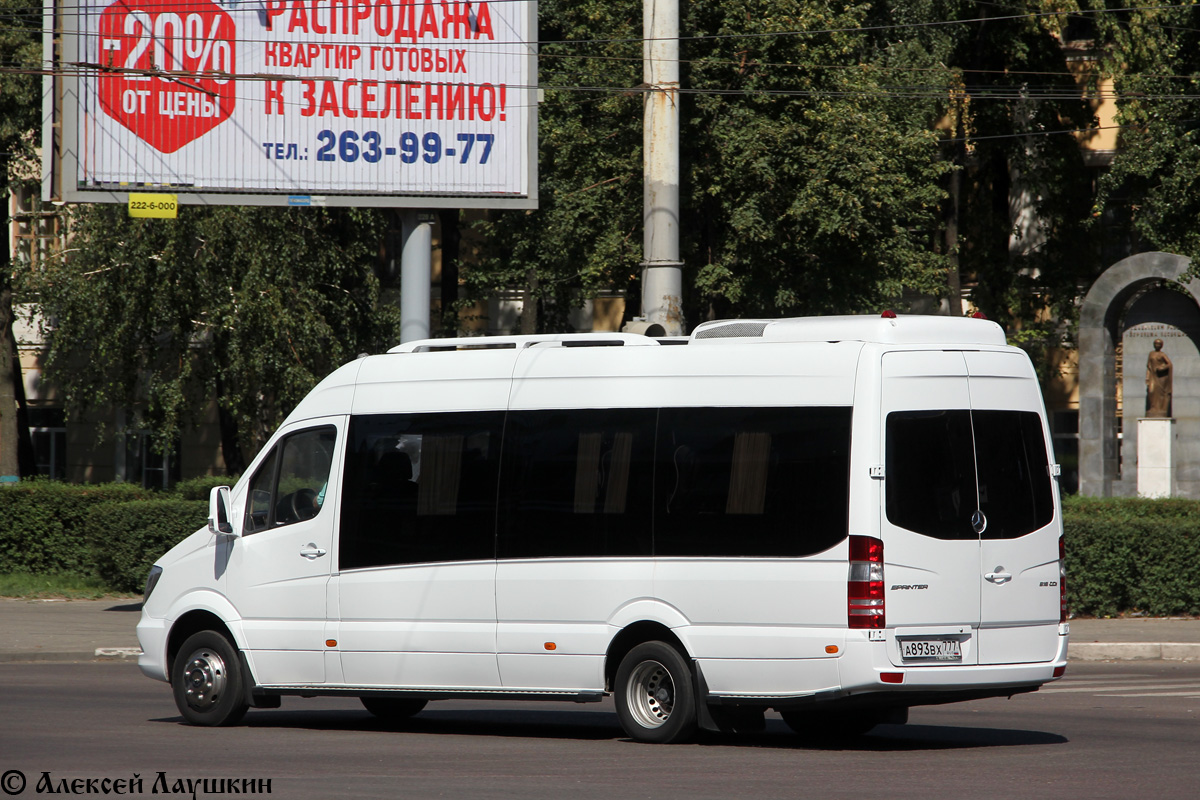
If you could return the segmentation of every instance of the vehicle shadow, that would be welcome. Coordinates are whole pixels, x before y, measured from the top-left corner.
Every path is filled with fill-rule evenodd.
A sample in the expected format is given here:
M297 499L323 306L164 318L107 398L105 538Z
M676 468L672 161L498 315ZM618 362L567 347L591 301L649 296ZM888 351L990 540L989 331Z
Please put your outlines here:
M913 752L1023 746L1067 744L1070 739L1059 734L1041 731L992 727L908 724L904 725L880 725L866 735L847 740L832 739L823 741L817 736L796 736L785 724L768 722L766 730L760 733L738 736L723 736L719 744L779 747L832 751L873 752Z
M239 727L255 731L288 729L314 731L378 732L415 735L493 737L594 741L618 740L631 742L620 727L616 713L611 711L510 710L426 710L412 718L396 721L381 720L364 711L352 710L251 710ZM1066 744L1070 740L1059 734L1041 731L990 727L910 724L904 725L880 725L869 734L849 740L823 740L818 736L797 736L780 719L768 719L764 731L749 733L722 733L700 732L694 742L700 746L712 746L859 752L914 752ZM156 720L184 724L181 716Z

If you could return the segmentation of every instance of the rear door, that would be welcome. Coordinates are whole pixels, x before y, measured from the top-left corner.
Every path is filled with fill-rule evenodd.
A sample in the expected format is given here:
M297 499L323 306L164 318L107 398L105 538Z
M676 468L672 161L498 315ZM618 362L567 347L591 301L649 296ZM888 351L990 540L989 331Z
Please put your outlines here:
M883 355L882 423L884 432L885 506L881 515L881 530L884 542L886 618L898 637L936 636L940 640L957 627L963 663L975 663L976 655L971 633L980 620L979 537L971 523L978 504L970 414L971 400L966 360L961 352L933 351L895 351Z
M968 352L964 354L969 372L981 518L981 555L979 661L984 664L1038 662L1053 659L1058 646L1059 594L1058 544L1062 523L1055 513L1055 483L1050 473L1050 442L1043 424L1042 399L1032 366L1023 354L1012 352Z

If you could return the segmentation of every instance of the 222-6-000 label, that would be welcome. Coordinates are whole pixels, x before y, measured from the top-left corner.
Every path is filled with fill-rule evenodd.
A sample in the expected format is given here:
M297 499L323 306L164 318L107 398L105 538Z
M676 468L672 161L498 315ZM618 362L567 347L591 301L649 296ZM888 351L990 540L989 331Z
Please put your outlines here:
M130 217L153 218L164 218L173 219L177 217L178 204L177 195L161 193L131 193L128 197L128 213Z

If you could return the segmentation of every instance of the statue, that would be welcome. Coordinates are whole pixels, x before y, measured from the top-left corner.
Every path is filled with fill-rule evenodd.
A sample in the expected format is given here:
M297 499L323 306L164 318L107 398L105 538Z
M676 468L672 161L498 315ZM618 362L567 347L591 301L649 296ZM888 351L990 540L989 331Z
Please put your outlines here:
M1172 362L1162 350L1164 343L1162 339L1155 339L1153 344L1154 350L1148 355L1146 379L1147 392L1146 407L1146 417L1157 418L1171 417L1172 383Z

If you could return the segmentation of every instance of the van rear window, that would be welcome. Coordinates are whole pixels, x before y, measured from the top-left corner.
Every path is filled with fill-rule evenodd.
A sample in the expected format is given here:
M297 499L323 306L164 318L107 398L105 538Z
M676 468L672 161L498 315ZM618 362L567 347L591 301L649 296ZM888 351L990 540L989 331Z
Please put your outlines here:
M1048 458L1040 416L1032 411L955 409L893 412L887 416L886 445L886 514L892 524L925 535L945 540L981 538L972 525L972 517L977 510L983 513L986 523L982 539L1010 539L1022 536L1048 525L1053 519L1053 498Z
M894 525L935 538L949 540L979 538L971 526L971 517L976 508L977 495L970 410L893 411L887 418L886 441L886 511L888 520Z
M1053 517L1053 498L1048 456L1039 415L1033 412L977 410L973 412L980 504L988 523L983 535L984 539L1009 539L1022 536L1049 524Z

